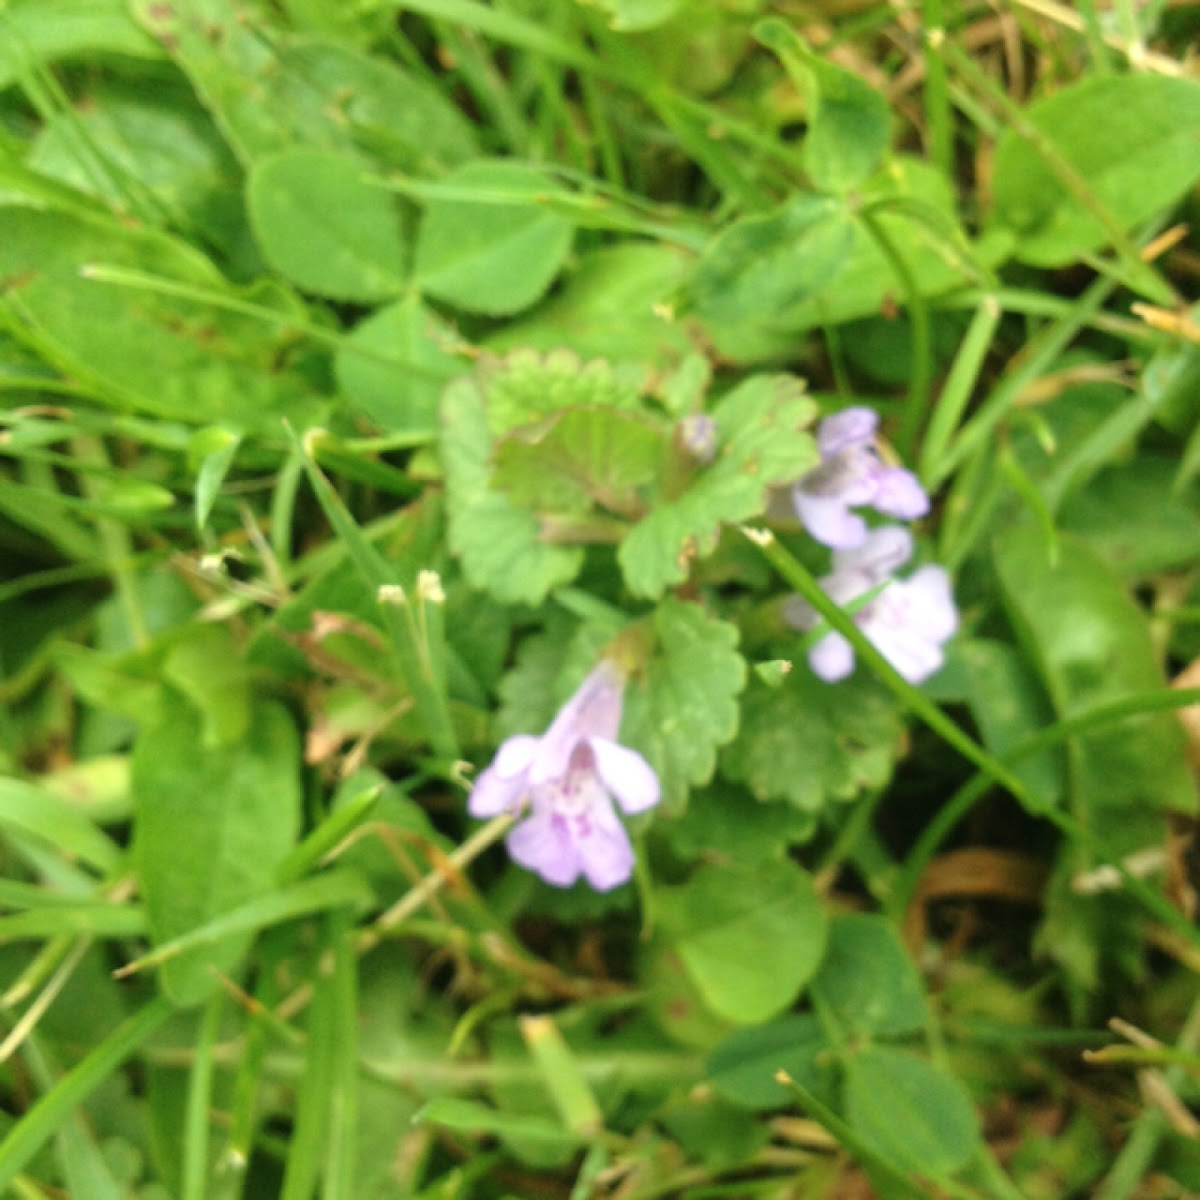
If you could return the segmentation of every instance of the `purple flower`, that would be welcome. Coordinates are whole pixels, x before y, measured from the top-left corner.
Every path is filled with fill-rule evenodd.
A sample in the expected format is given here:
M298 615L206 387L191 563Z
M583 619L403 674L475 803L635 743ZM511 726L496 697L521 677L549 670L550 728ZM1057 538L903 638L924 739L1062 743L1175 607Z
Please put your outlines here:
M603 659L560 711L542 737L521 734L503 741L491 765L478 777L468 801L468 812L484 819L504 812L521 813L528 803L529 815L512 829L506 842L511 858L553 885L566 888L583 875L594 889L605 892L631 878L635 856L627 834L613 808L613 796L626 814L645 811L659 802L660 786L655 772L640 754L617 743L624 680L617 666Z
M792 491L796 513L810 534L819 541L836 549L851 549L864 545L869 530L863 518L849 511L853 508L867 507L900 519L916 519L929 511L929 499L915 476L904 468L885 465L876 447L877 415L867 407L851 407L823 420L818 427L817 441L822 463L799 480Z
M900 675L913 684L922 682L940 668L944 659L942 647L955 631L958 621L947 571L936 564L921 567L905 580L891 578L893 572L912 556L912 536L906 529L889 525L870 532L861 548L833 552L833 572L820 581L825 592L842 607L880 587L880 591L853 614L853 621ZM848 677L854 667L854 651L849 641L838 632L829 632L809 650L809 663L815 674L829 683ZM797 597L785 607L785 619L796 628L811 629L821 618Z

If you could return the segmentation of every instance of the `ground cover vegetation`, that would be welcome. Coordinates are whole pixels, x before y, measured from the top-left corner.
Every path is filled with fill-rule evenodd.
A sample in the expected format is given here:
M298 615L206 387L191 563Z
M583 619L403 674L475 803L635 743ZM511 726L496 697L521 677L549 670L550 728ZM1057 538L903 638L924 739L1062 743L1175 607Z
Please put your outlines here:
M6 0L0 27L0 1192L29 1200L763 1197L1149 1198L1200 1194L1200 1001L1192 839L1196 790L1187 705L1200 702L1200 327L1194 319L1200 90L1189 48L1200 21L1189 4L829 0Z

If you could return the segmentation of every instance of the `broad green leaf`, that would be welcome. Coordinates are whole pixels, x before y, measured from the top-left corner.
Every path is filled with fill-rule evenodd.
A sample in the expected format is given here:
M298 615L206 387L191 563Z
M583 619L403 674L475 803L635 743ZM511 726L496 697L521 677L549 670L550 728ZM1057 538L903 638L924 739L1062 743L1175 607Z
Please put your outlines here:
M172 636L172 643L163 660L162 677L186 696L202 715L202 735L199 741L206 746L228 745L242 739L251 721L252 698L249 675L230 630L225 626L209 623L195 623L179 628Z
M660 928L648 942L639 947L637 976L645 995L644 1011L658 1026L665 1037L680 1045L707 1050L728 1034L732 1024L718 1016L709 1008L671 940Z
M247 198L251 222L265 258L299 288L332 298L366 303L391 297L403 287L405 248L396 203L386 190L363 180L357 160L324 150L293 149L257 161L249 176Z
M546 352L568 345L585 361L603 358L612 363L660 368L679 360L693 349L684 325L672 318L672 301L691 271L690 258L675 246L638 241L607 246L584 253L556 291L531 314L509 323L487 339L488 346L499 351L532 347Z
M583 362L573 350L560 349L544 354L526 350L515 350L501 359L484 363L480 371L480 385L486 397L486 421L491 433L498 437L516 428L554 416L564 408L600 406L636 409L639 405L639 389L636 384L615 374L607 362L600 360Z
M438 400L448 380L467 371L465 360L451 353L458 339L451 329L424 306L414 294L373 312L339 346L334 365L338 384L351 403L387 435L404 434L416 439L431 440L436 433Z
M723 524L749 520L764 513L769 488L802 476L816 461L815 446L807 428L815 413L815 404L803 394L801 383L791 376L753 376L724 397L711 412L718 430L716 459L698 471L681 496L661 501L623 540L617 555L628 586L636 594L652 598L686 578L692 562L712 552Z
M890 694L862 672L833 686L817 678L804 663L797 663L777 688L753 678L742 702L742 735L722 755L721 774L745 784L760 801L781 800L816 815L831 803L854 799L866 789L883 788L890 777L901 734L900 719Z
M1031 105L1024 115L1044 145L1038 148L1020 129L1008 126L996 145L993 173L995 218L1018 235L1018 256L1038 266L1063 266L1106 244L1110 238L1103 225L1068 188L1048 162L1047 153L1062 161L1122 229L1129 230L1176 203L1200 176L1200 80L1147 73L1087 77Z
M853 240L853 227L848 210L840 200L801 193L771 212L741 218L712 240L700 260L687 294L700 317L716 322L775 322L777 317L833 281L845 263Z
M978 1122L969 1096L960 1081L935 1069L930 1063L908 1052L872 1045L847 1058L844 1064L844 1116L855 1132L893 1166L922 1178L943 1178L966 1165L980 1145Z
M104 200L108 205L160 226L171 225L213 241L232 254L238 251L244 225L238 165L213 124L182 80L170 83L163 78L151 90L132 82L110 80L98 83L72 111L56 114L44 127L26 162L40 173Z
M458 168L443 180L447 188L461 190L460 197L429 200L421 219L416 243L415 284L431 296L469 312L500 316L527 308L545 292L564 263L574 236L571 222L539 205L537 193L552 186L544 174L534 168L512 161L482 160Z
M139 733L132 762L135 806L134 856L139 883L156 946L177 938L264 894L274 887L276 868L294 843L300 821L300 745L291 717L279 704L258 703L244 742L211 748L196 741L194 709L165 691L160 721ZM188 1006L205 998L218 984L212 970L232 972L250 944L250 934L234 934L216 943L173 958L162 967L162 986L175 1003Z
M50 362L110 403L190 424L225 424L252 431L267 425L276 430L282 411L296 419L310 402L302 398L301 383L286 374L282 311L279 323L246 317L180 294L193 288L240 300L208 260L190 246L164 235L56 212L16 207L3 209L5 236L0 241L0 275L7 283L4 299L11 313ZM274 297L255 296L269 311Z
M809 876L789 860L761 862L752 868L703 866L683 885L658 890L658 918L709 1008L724 1019L740 1024L756 1024L786 1010L816 969L825 945L826 917Z
M717 748L735 735L738 721L736 696L745 684L745 662L735 649L739 635L733 624L708 616L699 606L669 598L658 605L651 620L658 645L636 684L626 689L623 730L631 743L644 753L658 773L662 789L662 808L666 814L682 812L690 786L706 783L714 773Z
M1196 548L1200 543L1200 506L1195 487L1180 490L1172 485L1172 474L1178 464L1173 458L1145 455L1101 471L1066 501L1059 514L1061 525L1087 543L1117 575L1126 580L1139 580L1160 572L1183 569L1195 561Z
M162 49L135 25L123 0L9 0L0 11L0 88L9 87L32 65L105 52L146 59L162 58Z
M806 98L808 126L802 148L805 169L816 187L842 193L863 183L878 168L887 149L890 131L890 110L886 99L857 75L819 56L781 19L766 19L755 28L755 36L777 53Z
M988 639L963 640L954 651L963 667L967 701L986 748L999 758L1052 722L1052 718L1037 679L1024 657L1008 644ZM1056 747L1019 760L1011 768L1033 793L1050 803L1062 797L1065 785L1062 752Z
M516 507L501 493L489 487L491 444L483 397L474 378L452 381L444 394L441 407L441 457L446 476L449 548L462 560L463 570L472 585L506 603L539 604L551 589L575 577L582 565L582 551L577 548L552 545L540 540L540 523L534 515Z
M817 1057L823 1054L828 1058L829 1044L817 1018L809 1013L787 1015L759 1026L736 1030L713 1050L707 1061L706 1076L718 1095L739 1106L756 1110L782 1107L792 1104L792 1094L774 1078L781 1070L809 1091L825 1093L831 1089L832 1063L822 1064Z
M879 313L902 289L893 266L861 220L853 220L851 233L836 274L814 293L777 312L763 314L755 321L736 325L721 321L705 325L719 352L744 362L787 354L797 332ZM957 221L953 193L944 175L926 163L899 156L864 187L864 201L877 205L876 219L905 264L921 295L933 296L975 279L975 270L963 259L961 234L953 234ZM984 257L985 247L975 248Z
M690 861L705 859L746 864L787 855L791 847L809 841L820 824L816 815L791 804L759 803L740 789L718 780L712 786L693 791L682 815L655 828L655 836L666 838L675 853Z
M499 440L493 453L494 469L491 486L521 507L543 512L584 514L595 505L610 513L635 515L642 507L641 491L661 475L669 445L662 427L639 415L612 408L575 408L562 411L538 424L517 429Z
M922 1028L928 1015L920 976L891 925L883 917L866 914L848 914L835 917L830 926L828 944L820 968L810 984L814 1001L835 1018L846 1035L885 1036L907 1034Z
M997 538L994 553L1003 601L1037 668L1058 718L1071 717L1098 705L1166 686L1144 615L1094 552L1067 534L1057 539L1057 560L1052 562L1039 532L1028 526L1014 529ZM1079 819L1105 837L1119 851L1128 852L1159 840L1163 810L1194 812L1197 791L1186 764L1182 729L1173 713L1159 712L1135 716L1068 743L1072 804Z
M474 135L468 122L440 92L394 65L334 41L280 37L278 30L263 28L260 14L230 0L191 0L186 4L158 3L154 0L132 0L132 11L141 26L164 45L186 75L239 158L248 166L265 155L298 146L357 155L364 165L374 164L423 172L459 161L475 153Z

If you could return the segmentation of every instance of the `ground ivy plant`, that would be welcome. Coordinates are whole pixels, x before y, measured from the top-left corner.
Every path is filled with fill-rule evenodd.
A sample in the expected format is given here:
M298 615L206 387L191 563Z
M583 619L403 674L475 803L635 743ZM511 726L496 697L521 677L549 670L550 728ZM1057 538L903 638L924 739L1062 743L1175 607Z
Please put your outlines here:
M1197 19L1177 4L796 4L733 0L7 0L0 19L0 1191L26 1198L229 1200L924 1196L1134 1199L1200 1191L1195 1119L1200 1028L1193 834L1200 648L1200 329L1194 311L1200 86L1188 69Z

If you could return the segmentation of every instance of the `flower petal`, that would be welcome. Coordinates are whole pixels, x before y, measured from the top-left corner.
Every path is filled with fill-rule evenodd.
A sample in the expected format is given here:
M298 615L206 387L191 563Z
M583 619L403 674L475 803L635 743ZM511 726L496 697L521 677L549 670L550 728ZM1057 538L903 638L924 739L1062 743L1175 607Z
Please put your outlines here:
M867 536L867 527L862 518L850 512L842 496L816 496L805 491L798 485L793 491L793 503L798 517L810 535L823 544L837 548L850 548L862 545Z
M904 587L911 605L919 616L920 628L923 634L930 639L940 643L949 639L958 628L958 613L954 603L949 574L942 566L928 565L919 569L905 582Z
M530 772L531 783L540 784L562 776L566 771L573 751L580 740L593 736L616 738L620 726L624 680L618 667L608 659L602 659L558 713L542 738L540 747Z
M928 513L930 506L929 498L917 479L910 471L900 467L888 467L880 471L876 478L876 489L872 504L879 512L902 519L911 520L922 517Z
M607 891L627 881L632 875L635 857L628 835L607 801L602 805L597 805L590 813L590 826L586 835L579 839L577 847L583 873L589 884L597 891Z
M638 813L653 807L659 802L661 791L657 775L642 755L615 742L602 738L594 737L588 740L594 756L596 771L605 786L626 813Z
M913 684L920 684L936 672L942 665L944 658L940 645L910 628L872 628L864 630L878 650L904 679Z
M873 443L879 417L872 409L862 406L853 406L822 420L818 428L817 437L818 448L823 459L829 458L850 446Z
M871 530L858 547L836 550L833 556L833 573L828 579L852 572L864 572L871 580L869 587L859 590L856 595L884 581L894 570L909 560L913 550L912 534L902 526L888 525Z
M540 739L527 735L515 735L501 744L492 763L476 780L468 800L468 813L478 818L492 817L500 813L517 809L528 790L527 772L537 750Z
M560 887L571 886L578 878L582 869L579 851L571 835L566 821L546 810L535 810L530 817L516 826L507 836L506 845L511 858L520 865L536 873L548 883Z
M855 659L852 646L844 636L836 632L832 632L818 641L810 650L808 656L809 665L817 676L827 682L836 682L849 676L854 669Z

